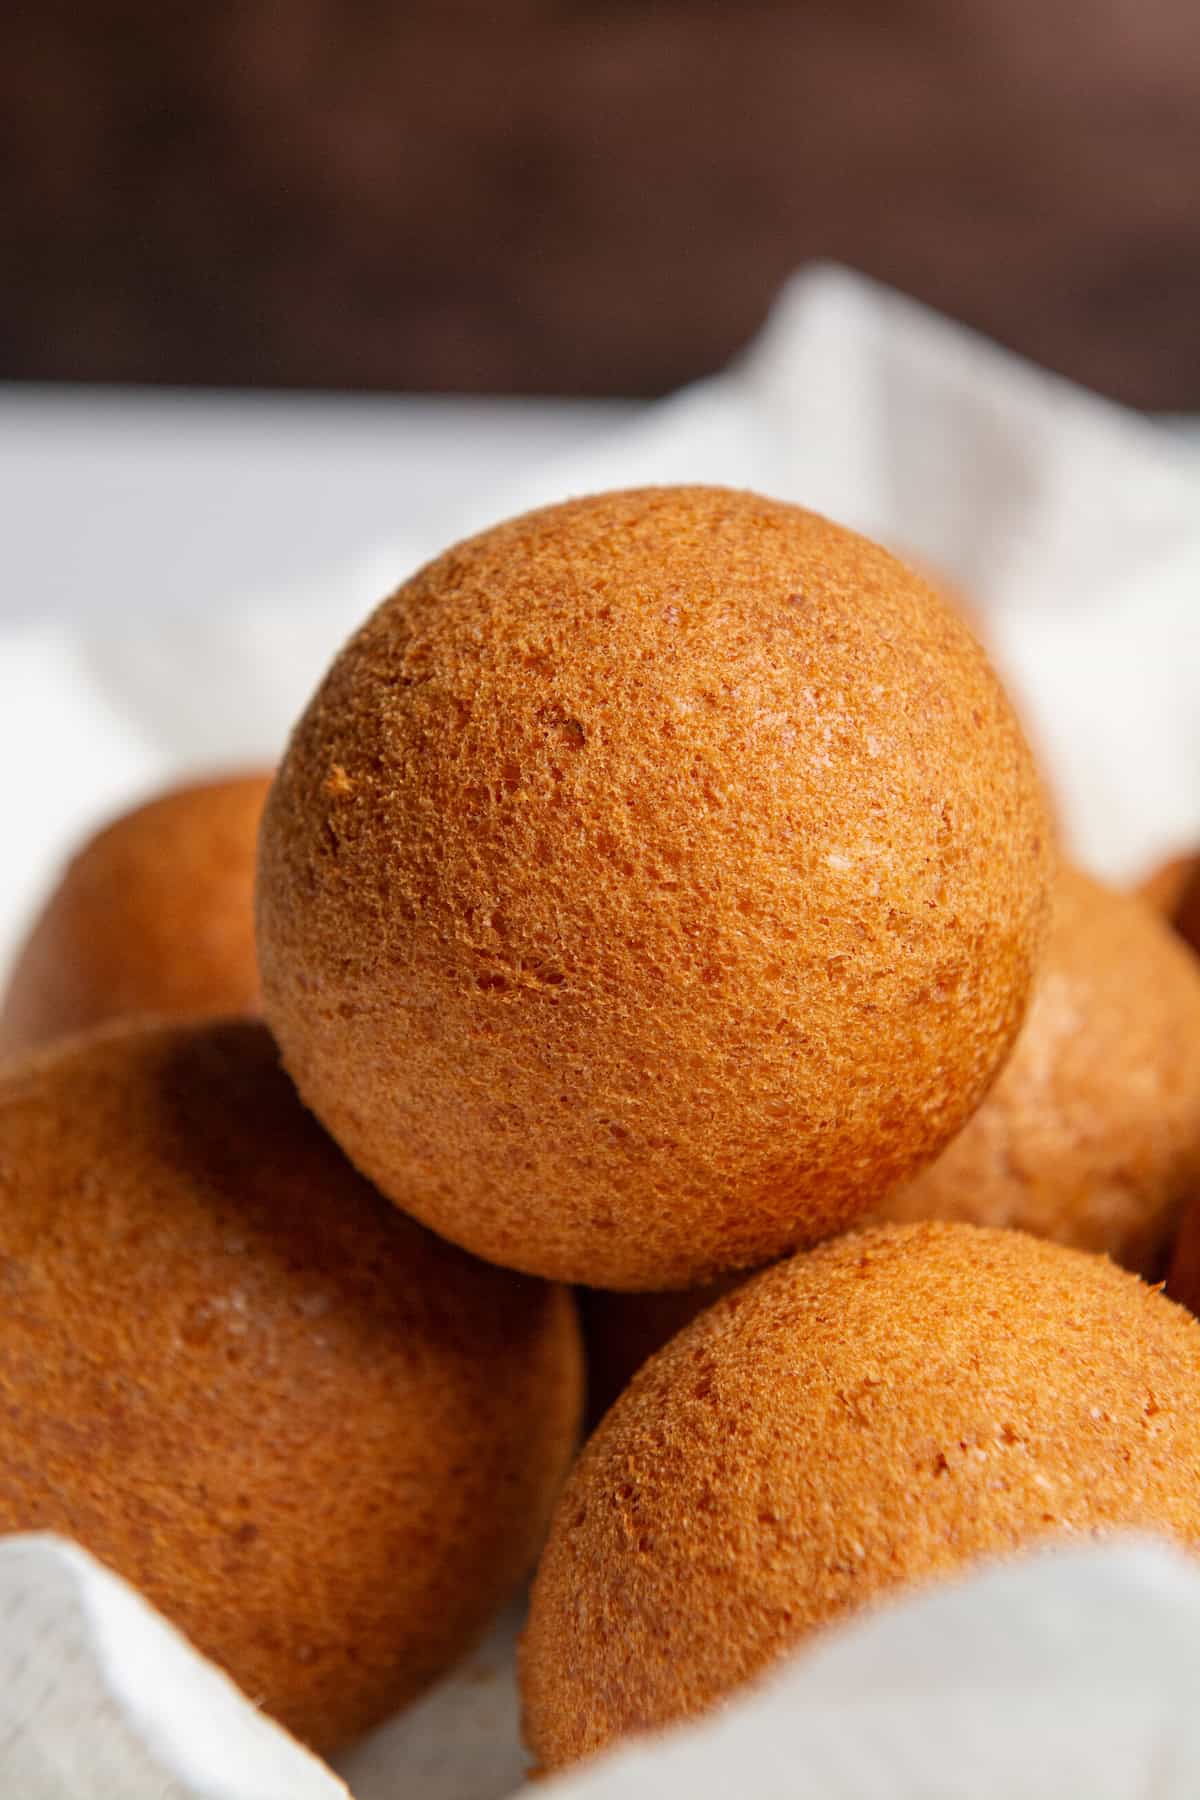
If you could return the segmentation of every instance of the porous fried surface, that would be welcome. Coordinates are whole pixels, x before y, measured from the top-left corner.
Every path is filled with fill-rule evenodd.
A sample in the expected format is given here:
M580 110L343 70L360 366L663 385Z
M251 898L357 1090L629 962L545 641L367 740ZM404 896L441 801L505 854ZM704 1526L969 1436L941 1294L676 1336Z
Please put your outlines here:
M116 1026L16 1062L0 1085L0 1531L55 1530L74 1538L129 1580L271 1714L309 1743L328 1750L393 1712L458 1657L533 1561L578 1429L582 1379L575 1310L568 1293L477 1263L405 1219L354 1172L297 1101L264 1027L247 1021L179 1026Z
M400 1206L483 1257L536 1273L611 1288L685 1287L832 1233L937 1152L975 1107L1018 1029L1041 936L1051 847L1038 779L1005 695L965 624L918 578L873 544L797 507L714 487L603 494L517 518L449 551L388 599L339 657L296 730L264 815L258 909L265 1010L302 1094L356 1163Z
M866 1229L776 1265L719 1301L647 1363L586 1445L562 1495L535 1583L520 1660L526 1739L544 1768L557 1768L631 1733L700 1713L816 1630L902 1589L954 1574L979 1557L1004 1556L1036 1541L1101 1536L1121 1526L1161 1533L1192 1549L1200 1546L1200 1325L1186 1311L1107 1260L1015 1233L936 1222Z
M1114 892L1073 869L1062 869L1056 890L1051 934L1024 1026L1009 1060L985 1101L940 1158L889 1199L878 1216L893 1219L952 1218L988 1225L1017 1227L1085 1249L1102 1251L1141 1273L1158 1273L1183 1206L1200 1188L1200 964L1162 920L1135 897Z
M169 790L113 822L80 849L37 920L18 959L0 1010L0 1054L16 1052L121 1016L230 1014L257 1011L258 983L253 920L253 890L258 826L271 775L259 772Z

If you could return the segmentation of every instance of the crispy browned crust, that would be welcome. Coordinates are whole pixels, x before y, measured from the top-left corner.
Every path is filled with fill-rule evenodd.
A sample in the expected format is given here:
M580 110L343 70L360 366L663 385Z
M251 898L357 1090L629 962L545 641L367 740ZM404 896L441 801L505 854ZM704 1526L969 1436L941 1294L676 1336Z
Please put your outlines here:
M817 1630L904 1588L950 1576L978 1558L1006 1555L1039 1540L1081 1539L1128 1527L1164 1534L1188 1548L1200 1548L1200 1323L1112 1262L1020 1234L935 1222L870 1228L774 1266L718 1302L646 1363L587 1444L562 1494L535 1584L520 1660L526 1736L542 1766L554 1769L635 1732L700 1713Z
M327 1750L390 1714L456 1659L533 1561L578 1431L582 1378L574 1308L568 1293L479 1264L402 1217L357 1176L296 1100L264 1027L248 1022L111 1028L17 1062L0 1089L0 1530L54 1529L77 1540L130 1580L261 1705L304 1740Z
M264 815L258 908L265 1009L301 1092L355 1162L400 1206L483 1257L537 1273L613 1288L685 1287L831 1233L935 1154L976 1106L1019 1027L1040 942L1052 852L1042 796L1021 732L983 651L932 590L882 549L802 509L722 488L676 488L601 495L518 518L448 552L387 600L339 657L296 730Z
M15 967L0 1010L0 1054L16 1052L121 1016L229 1014L258 1011L258 983L253 924L253 892L257 831L271 775L261 772L172 789L125 815L94 836L76 855L34 926Z

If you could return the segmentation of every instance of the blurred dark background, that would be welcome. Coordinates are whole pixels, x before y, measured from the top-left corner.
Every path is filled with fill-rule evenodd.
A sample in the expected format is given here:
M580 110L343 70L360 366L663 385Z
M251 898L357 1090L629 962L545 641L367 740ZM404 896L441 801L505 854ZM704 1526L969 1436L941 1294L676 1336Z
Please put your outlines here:
M19 378L529 392L651 393L717 367L756 330L780 281L807 258L834 257L891 282L1066 374L1138 405L1200 410L1200 5L1188 0L588 0L216 0L191 8L139 0L43 0L4 12L0 36L0 375Z

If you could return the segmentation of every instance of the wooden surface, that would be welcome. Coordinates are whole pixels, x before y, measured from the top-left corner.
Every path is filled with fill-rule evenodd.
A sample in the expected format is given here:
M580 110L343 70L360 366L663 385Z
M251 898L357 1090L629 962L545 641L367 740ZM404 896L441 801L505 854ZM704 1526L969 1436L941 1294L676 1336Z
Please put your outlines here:
M1069 0L658 0L408 0L217 0L202 9L159 7L146 0L45 0L0 22L0 374L28 377L579 393L659 392L719 364L754 331L782 278L811 256L832 256L894 283L1074 378L1138 404L1179 410L1200 406L1200 214L1200 11L1187 0L1116 0L1081 17Z

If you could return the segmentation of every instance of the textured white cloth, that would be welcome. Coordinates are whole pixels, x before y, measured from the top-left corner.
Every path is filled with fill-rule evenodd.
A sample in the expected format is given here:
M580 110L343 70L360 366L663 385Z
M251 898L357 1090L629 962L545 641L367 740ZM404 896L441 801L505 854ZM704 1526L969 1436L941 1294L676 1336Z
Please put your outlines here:
M651 1745L634 1745L544 1789L551 1800L829 1800L1193 1800L1200 1790L1200 1573L1156 1544L1121 1548L1074 1550L978 1573L960 1586L930 1591L832 1636L710 1720Z
M129 1587L73 1545L47 1535L9 1537L0 1544L0 1793L8 1800L336 1800L348 1790L325 1766L254 1709L227 1678L206 1662Z
M1065 1800L1193 1800L1200 1791L1200 1570L1163 1546L1131 1541L1038 1555L911 1598L832 1634L700 1724L619 1750L537 1791L572 1800L933 1800ZM341 1782L245 1702L129 1589L72 1546L44 1536L0 1544L0 1793L15 1800L331 1800L348 1792ZM356 1800L501 1800L521 1787L509 1618L457 1676L347 1760Z
M519 507L599 487L706 479L751 486L816 507L918 557L965 589L1027 714L1078 854L1100 872L1122 878L1200 833L1200 455L1160 430L1037 372L908 302L836 269L814 269L788 286L759 341L729 371L674 398L585 458L560 462L532 486L477 497L458 523L465 532ZM1005 1570L870 1620L797 1662L770 1687L695 1731L601 1764L545 1791L588 1796L857 1800L1073 1794L1153 1800L1200 1793L1200 1576L1159 1550L1116 1548ZM376 599L442 545L413 538L373 547L329 589L255 595L206 617L71 630L57 623L0 632L0 753L5 851L0 860L0 967L68 850L98 821L173 775L271 758L336 646ZM24 1538L0 1545L0 1794L22 1800L99 1796L103 1800L305 1800L344 1791L336 1780L254 1712L122 1586L73 1549ZM520 1781L509 1619L450 1682L344 1761L357 1800L502 1800Z

